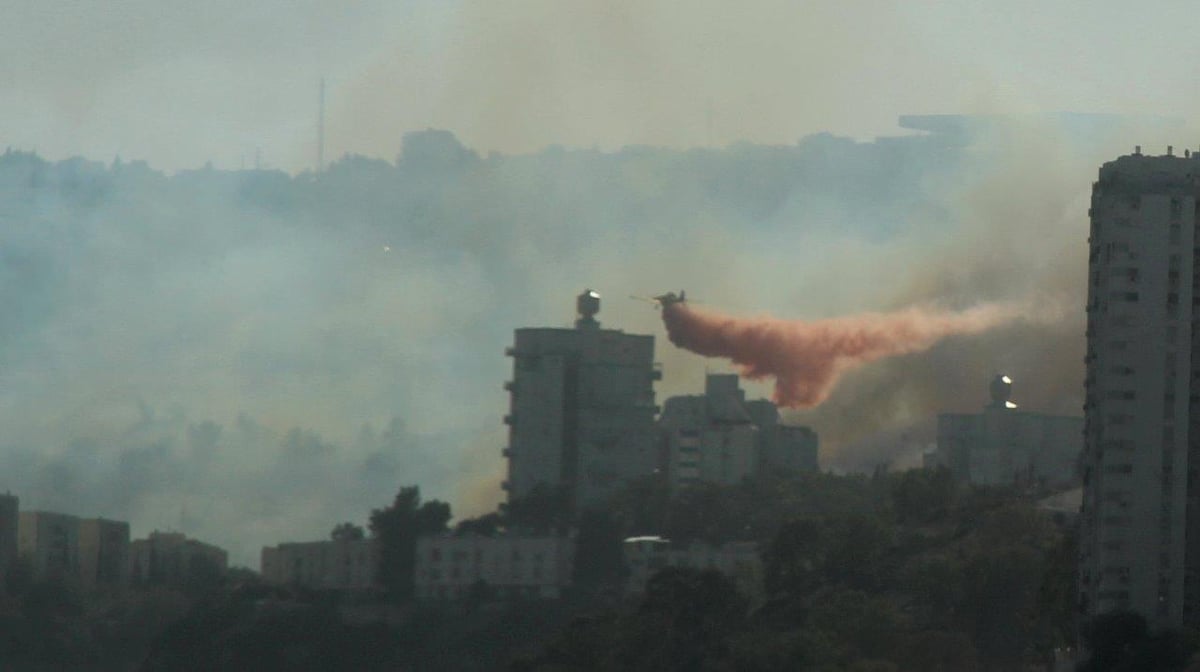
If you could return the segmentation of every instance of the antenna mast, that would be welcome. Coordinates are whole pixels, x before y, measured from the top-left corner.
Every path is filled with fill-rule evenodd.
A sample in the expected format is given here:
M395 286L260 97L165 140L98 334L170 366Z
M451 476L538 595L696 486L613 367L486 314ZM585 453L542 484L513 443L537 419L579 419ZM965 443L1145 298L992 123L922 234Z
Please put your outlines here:
M319 102L318 117L317 140L317 153L316 172L321 172L324 166L325 102L325 80L321 77L319 87Z

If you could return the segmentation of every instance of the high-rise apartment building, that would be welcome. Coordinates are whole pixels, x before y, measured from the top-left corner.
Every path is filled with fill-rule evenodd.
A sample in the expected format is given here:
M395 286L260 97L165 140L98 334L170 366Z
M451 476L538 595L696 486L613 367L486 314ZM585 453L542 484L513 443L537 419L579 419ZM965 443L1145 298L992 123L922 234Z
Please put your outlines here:
M514 359L513 380L505 385L511 396L510 413L504 418L509 427L509 446L503 451L508 460L508 477L504 484L510 499L526 496L537 486L565 490L571 503L577 507L601 502L629 479L653 473L659 462L655 434L655 404L653 382L661 376L653 361L654 337L601 328L595 317L600 308L600 296L588 289L577 298L578 317L573 328L526 328L515 330L515 344L506 352Z
M1085 426L1080 553L1080 610L1085 617L1120 609L1138 611L1155 627L1196 623L1200 614L1197 591L1200 566L1200 368L1194 354L1200 343L1200 330L1193 329L1198 317L1196 225L1200 179L1200 156L1144 156L1139 151L1102 165L1092 193L1088 280Z

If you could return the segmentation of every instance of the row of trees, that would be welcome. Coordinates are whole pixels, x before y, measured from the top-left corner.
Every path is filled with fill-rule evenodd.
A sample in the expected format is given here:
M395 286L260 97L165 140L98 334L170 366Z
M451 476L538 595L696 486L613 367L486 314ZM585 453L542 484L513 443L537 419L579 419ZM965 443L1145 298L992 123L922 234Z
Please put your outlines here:
M206 665L284 665L289 669L328 669L334 660L362 669L413 668L483 670L507 666L515 672L571 670L815 670L823 672L999 672L1046 668L1056 649L1075 643L1074 600L1076 541L1073 524L1038 511L1029 492L959 486L943 471L869 475L777 474L733 487L703 486L671 498L651 482L632 484L606 508L582 512L573 519L577 543L576 590L557 603L425 605L411 602L416 538L450 531L451 510L443 501L422 501L417 487L402 488L389 506L372 511L368 529L380 545L386 588L401 605L389 625L348 620L333 596L243 582L199 603L158 640L144 669L201 669ZM760 540L764 569L760 594L745 595L725 576L711 570L668 568L655 575L638 601L620 600L622 538L644 533L719 543L737 539ZM1094 654L1085 670L1182 670L1196 647L1192 639L1177 633L1151 634L1137 617L1118 615L1089 624L1084 633ZM452 529L459 534L493 534L514 528L555 534L570 517L554 506L561 493L542 491L482 517L461 521ZM362 539L367 531L347 523L334 529L337 538Z

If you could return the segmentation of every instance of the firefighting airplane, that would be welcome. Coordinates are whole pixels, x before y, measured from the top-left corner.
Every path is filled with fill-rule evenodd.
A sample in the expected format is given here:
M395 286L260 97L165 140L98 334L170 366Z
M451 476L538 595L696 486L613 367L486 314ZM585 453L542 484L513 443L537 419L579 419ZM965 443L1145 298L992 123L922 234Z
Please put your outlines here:
M629 298L650 302L655 304L657 308L662 308L679 303L686 303L686 291L681 289L679 293L670 292L652 297L633 295Z

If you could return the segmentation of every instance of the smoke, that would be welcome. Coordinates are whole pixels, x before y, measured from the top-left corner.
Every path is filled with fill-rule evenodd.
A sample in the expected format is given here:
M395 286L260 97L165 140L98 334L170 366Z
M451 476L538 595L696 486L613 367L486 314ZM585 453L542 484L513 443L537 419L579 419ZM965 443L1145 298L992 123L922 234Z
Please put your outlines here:
M892 313L872 313L812 321L786 320L770 317L740 318L697 309L682 302L664 305L662 317L672 344L704 356L727 358L740 368L743 375L752 379L774 378L773 400L779 405L791 408L811 408L826 400L842 375L850 369L884 358L924 351L949 336L977 334L1018 318L1021 313L1014 304L985 304L956 312L927 307L914 307Z
M138 162L49 161L17 151L0 156L0 487L20 496L22 506L129 520L136 535L167 527L225 546L238 562L254 564L260 545L322 537L339 521L363 522L371 508L387 504L401 485L420 484L423 496L451 500L456 516L482 513L502 497L504 425L512 360L502 354L517 327L570 325L577 291L589 285L604 294L603 326L641 335L661 332L659 316L643 304L611 298L680 284L710 303L815 318L898 311L908 306L1027 305L1030 296L1051 291L1072 308L1060 319L1017 319L970 338L946 338L924 350L842 369L836 392L817 408L788 410L788 419L820 432L823 467L859 470L929 443L937 412L974 411L986 401L986 383L998 370L1012 375L1022 409L1077 415L1081 400L1088 189L1097 165L1148 137L1120 134L1121 143L1070 143L1057 123L1048 130L961 141L936 133L861 142L821 133L787 145L681 151L637 146L614 152L552 148L531 155L481 157L446 131L407 135L395 161L348 156L318 175L206 169L167 175ZM657 399L702 390L707 361L663 341L655 352L664 370ZM749 383L749 395L767 394L763 383Z

